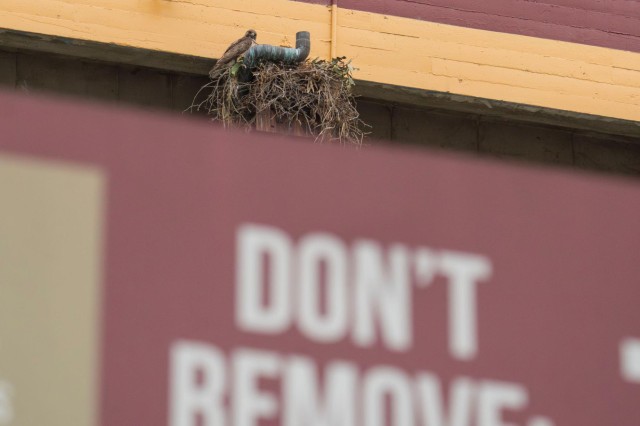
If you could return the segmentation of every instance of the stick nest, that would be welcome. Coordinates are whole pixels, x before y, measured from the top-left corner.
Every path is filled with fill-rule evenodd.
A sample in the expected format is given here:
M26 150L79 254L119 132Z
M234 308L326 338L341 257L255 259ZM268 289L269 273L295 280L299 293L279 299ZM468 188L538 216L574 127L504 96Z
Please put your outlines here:
M242 71L241 61L226 69L212 71L210 75L211 81L201 88L193 102L191 110L204 110L215 120L220 121L227 127L261 128L260 124L266 120L293 129L298 129L300 134L310 134L321 142L338 142L345 145L361 146L366 125L360 120L353 93L354 82L352 76L353 68L344 56L328 61L316 59L293 65L269 62L262 62L253 72L248 82L239 81L238 76ZM198 98L207 95L205 100L198 102Z

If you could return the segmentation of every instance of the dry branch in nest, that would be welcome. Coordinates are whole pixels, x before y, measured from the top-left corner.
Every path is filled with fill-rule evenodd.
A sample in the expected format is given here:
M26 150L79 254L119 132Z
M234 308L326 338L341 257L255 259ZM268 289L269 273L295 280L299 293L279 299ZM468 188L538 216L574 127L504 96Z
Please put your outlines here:
M316 59L293 65L269 62L262 62L253 72L248 82L242 82L237 78L242 66L241 61L230 68L210 73L211 81L201 89L196 98L206 95L206 99L198 104L195 100L191 108L197 110L204 109L214 120L221 121L224 125L249 128L264 128L265 121L285 126L289 129L300 130L294 133L313 135L319 142L339 142L343 144L361 146L364 134L363 129L366 125L360 120L352 89L354 85L351 73L354 68L342 57L328 61Z

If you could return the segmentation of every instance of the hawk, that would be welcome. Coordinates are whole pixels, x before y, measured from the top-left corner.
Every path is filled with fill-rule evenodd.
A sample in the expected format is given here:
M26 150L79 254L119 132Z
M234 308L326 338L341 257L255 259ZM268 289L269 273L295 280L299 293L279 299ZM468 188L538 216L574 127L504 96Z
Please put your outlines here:
M234 63L238 57L245 53L251 47L256 44L256 40L257 34L255 30L249 29L244 36L231 44L216 63L210 72L213 72L222 69Z

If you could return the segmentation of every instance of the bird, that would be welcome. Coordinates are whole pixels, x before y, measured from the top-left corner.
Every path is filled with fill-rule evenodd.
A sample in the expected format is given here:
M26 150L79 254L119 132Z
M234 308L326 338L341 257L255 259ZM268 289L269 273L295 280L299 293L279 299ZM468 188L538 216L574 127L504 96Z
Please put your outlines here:
M210 72L213 73L233 64L236 60L239 57L251 48L256 42L257 34L255 30L249 29L242 38L238 39L229 46L214 66Z

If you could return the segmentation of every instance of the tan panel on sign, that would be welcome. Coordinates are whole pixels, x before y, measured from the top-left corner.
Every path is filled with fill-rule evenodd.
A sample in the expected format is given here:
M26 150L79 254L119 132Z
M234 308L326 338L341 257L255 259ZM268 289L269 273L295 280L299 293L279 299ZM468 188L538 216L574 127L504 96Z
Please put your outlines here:
M0 425L88 426L97 424L99 314L104 187L104 178L100 170L48 161L30 160L0 154Z

